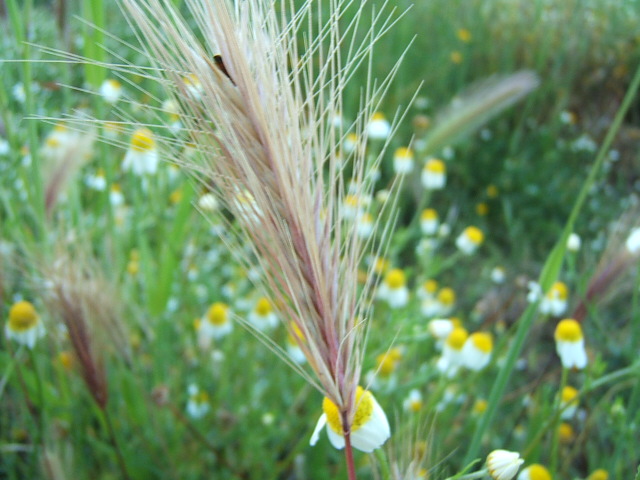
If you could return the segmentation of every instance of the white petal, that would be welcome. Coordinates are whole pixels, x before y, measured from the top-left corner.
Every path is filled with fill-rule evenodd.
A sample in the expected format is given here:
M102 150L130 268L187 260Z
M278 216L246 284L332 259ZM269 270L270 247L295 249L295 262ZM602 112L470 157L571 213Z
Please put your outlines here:
M315 428L310 440L310 444L311 446L315 446L319 438L320 431L321 431L324 426L325 428L326 422L327 424L326 414L323 413L320 417Z
M584 347L584 339L574 342L557 341L557 352L561 359L564 368L574 368L583 369L587 364L587 356Z
M343 436L337 433L329 426L327 426L326 430L329 439L333 447L340 450L345 447L345 441Z
M390 436L390 427L385 413L373 397L373 410L371 419L351 434L351 439L353 447L366 453L370 453L375 449L380 448Z

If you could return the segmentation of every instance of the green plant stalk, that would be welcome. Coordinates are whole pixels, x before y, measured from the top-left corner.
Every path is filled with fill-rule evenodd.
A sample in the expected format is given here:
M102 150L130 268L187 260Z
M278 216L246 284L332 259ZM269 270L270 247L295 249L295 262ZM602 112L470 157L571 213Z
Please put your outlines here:
M500 370L491 390L488 400L487 409L482 417L475 430L468 450L463 463L467 464L473 461L477 456L480 446L481 440L491 424L496 414L511 374L517 361L532 324L536 316L538 308L538 301L529 305L518 322L518 328L513 343L509 349L504 366Z
M99 64L103 64L105 60L105 52L103 48L104 41L105 15L105 11L104 0L83 0L83 14L85 19L93 24L84 26L84 56L89 60L84 64L85 72L85 78L90 87L97 89L102 83L106 77L106 70Z
M21 45L22 53L22 78L25 94L25 116L28 117L36 113L32 88L33 77L30 59L31 51L27 36L28 28L28 23L31 17L32 5L32 0L24 0L22 11L18 7L16 0L7 0L7 7L17 43ZM36 238L43 238L45 231L46 217L40 158L38 154L38 123L34 121L28 121L26 125L27 135L31 160L30 171L31 200L37 224Z
M381 476L382 480L390 480L391 476L389 462L387 456L382 448L380 448L375 450L375 456L378 462L381 472Z
M115 433L115 430L112 423L111 417L106 408L104 409L98 409L102 412L104 419L104 423L106 424L108 432L110 442L116 454L118 465L121 473L124 480L130 480L131 478L128 472L120 446Z
M567 238L573 230L577 217L596 178L597 174L600 170L613 140L618 131L635 95L640 84L640 67L639 67L608 132L602 144L595 161L583 185L561 236L548 257L542 270L539 281L543 291L548 290L557 278L561 269L566 248ZM488 402L488 408L474 432L464 463L468 463L477 457L479 451L482 438L492 424L509 379L530 329L537 310L537 302L527 308L518 322L518 327L514 341L509 350L505 364L498 374L492 388Z
M44 393L42 380L35 355L32 348L27 348L29 354L29 358L32 364L34 375L36 380L36 384L38 403L38 409L35 420L37 424L39 439L39 444L40 442L44 448L45 430L45 422Z
M552 445L550 455L551 455L550 466L550 470L552 478L556 478L558 465L559 449L559 427L562 405L561 407L562 397L562 393L567 383L568 373L568 368L562 368L561 380L558 394L555 402L553 420L551 429L552 439Z

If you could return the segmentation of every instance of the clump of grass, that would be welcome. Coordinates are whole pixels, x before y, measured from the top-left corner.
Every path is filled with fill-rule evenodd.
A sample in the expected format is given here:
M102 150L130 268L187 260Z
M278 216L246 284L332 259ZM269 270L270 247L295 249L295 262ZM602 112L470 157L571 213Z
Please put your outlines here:
M120 307L121 303L111 285L82 254L71 255L69 251L60 246L54 262L42 268L45 297L48 314L61 321L65 328L86 387L102 414L107 427L109 440L115 451L123 478L130 478L116 435L108 408L109 392L105 362L109 351L117 353L126 361L130 356L127 335L122 321Z

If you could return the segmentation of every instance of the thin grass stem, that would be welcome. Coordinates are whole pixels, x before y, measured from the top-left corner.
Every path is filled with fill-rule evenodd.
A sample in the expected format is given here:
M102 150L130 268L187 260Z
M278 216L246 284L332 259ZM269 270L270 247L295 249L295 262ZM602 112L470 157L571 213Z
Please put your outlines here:
M550 465L550 470L552 478L555 478L557 473L559 453L559 441L560 437L559 426L561 415L560 415L562 407L562 392L567 384L568 374L568 369L563 367L562 371L560 384L558 393L555 400L553 420L551 426L552 442L550 456L551 456Z
M348 478L350 480L356 480L357 477L355 469L355 465L353 455L353 449L351 444L350 433L349 431L345 432L344 431L345 449L345 459L347 468Z
M31 185L31 199L36 221L36 237L43 237L45 230L46 216L43 185L41 172L42 168L38 152L38 123L29 120L26 124L27 136L29 145ZM32 0L25 0L21 11L18 6L16 0L8 0L7 5L12 27L16 38L16 42L21 45L21 54L23 59L30 60L31 54L31 48L27 37L32 9ZM25 96L25 116L29 117L36 113L32 86L33 80L32 65L31 61L22 61L21 65L22 69L22 79Z
M108 432L109 440L115 452L117 460L118 465L121 473L124 480L132 480L128 472L122 451L117 438L110 414L106 408L103 409L100 409L104 417L104 420L107 427Z

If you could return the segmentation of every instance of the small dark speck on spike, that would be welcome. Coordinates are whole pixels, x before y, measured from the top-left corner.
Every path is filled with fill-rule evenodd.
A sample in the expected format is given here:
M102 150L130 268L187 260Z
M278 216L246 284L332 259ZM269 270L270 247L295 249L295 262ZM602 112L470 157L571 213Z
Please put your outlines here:
M235 83L231 77L225 66L223 61L221 55L217 54L215 55L214 56L214 61L216 65L227 77L235 86Z

